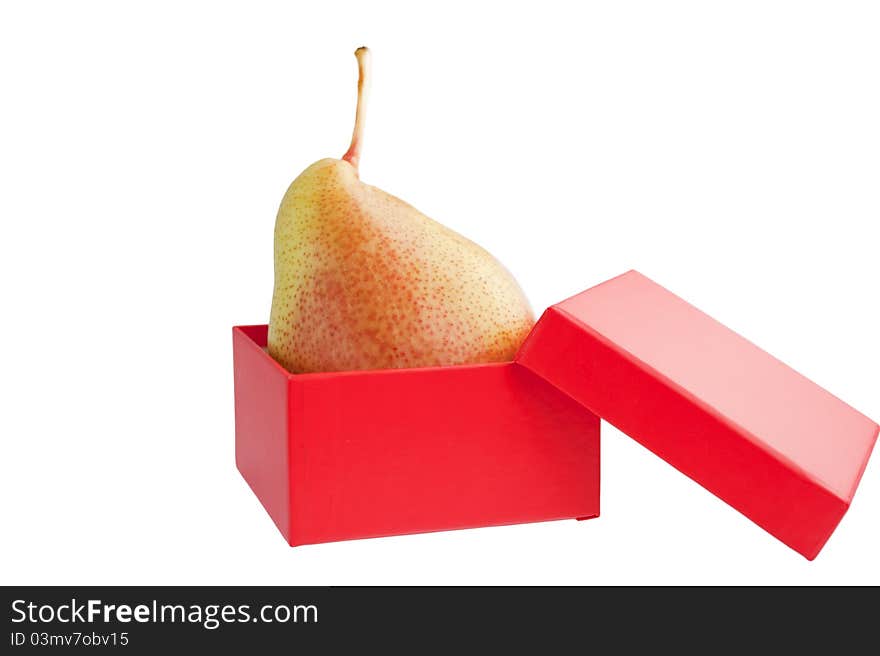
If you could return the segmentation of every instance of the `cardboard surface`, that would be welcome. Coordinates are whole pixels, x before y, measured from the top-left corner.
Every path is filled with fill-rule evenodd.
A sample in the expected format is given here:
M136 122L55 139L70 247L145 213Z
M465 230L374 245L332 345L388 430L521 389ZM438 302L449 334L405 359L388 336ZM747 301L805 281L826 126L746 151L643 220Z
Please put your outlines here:
M599 418L539 377L513 363L431 368L294 375L284 371L265 351L266 325L233 328L236 422L236 460L239 469L291 545L442 530L594 516L599 514Z
M849 506L877 436L877 424L765 352L638 272L630 271L547 309L515 359L620 429L811 560L817 555Z

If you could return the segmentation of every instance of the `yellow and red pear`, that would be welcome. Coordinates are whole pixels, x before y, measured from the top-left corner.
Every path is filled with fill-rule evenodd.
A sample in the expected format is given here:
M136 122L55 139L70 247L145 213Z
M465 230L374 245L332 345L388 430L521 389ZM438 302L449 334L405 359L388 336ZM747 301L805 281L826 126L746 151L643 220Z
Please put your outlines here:
M268 338L269 354L293 373L417 367L510 361L535 321L527 299L510 273L484 249L426 216L407 203L359 179L358 164L362 146L369 77L370 52L364 47L356 51L359 68L357 113L351 146L342 159L325 158L309 166L288 188L277 215L274 239L275 279Z

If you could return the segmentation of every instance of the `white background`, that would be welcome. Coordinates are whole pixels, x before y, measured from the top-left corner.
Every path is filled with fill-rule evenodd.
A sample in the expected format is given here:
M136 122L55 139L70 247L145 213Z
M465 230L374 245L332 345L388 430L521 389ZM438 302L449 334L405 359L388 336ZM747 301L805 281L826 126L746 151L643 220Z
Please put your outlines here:
M880 207L880 9L871 2L579 3L542 1L527 3L256 3L5 3L0 11L0 271L2 279L0 518L0 582L9 584L708 583L880 583L880 457L870 463L852 508L816 562L808 562L616 430L603 427L602 518L586 522L569 521L289 548L234 467L231 325L267 321L272 287L272 231L277 205L289 182L312 161L346 151L354 112L356 45L372 47L375 73L361 175L485 246L515 272L537 310L629 268L637 268L784 360L871 417L880 417L877 370L880 365L880 283L876 262Z

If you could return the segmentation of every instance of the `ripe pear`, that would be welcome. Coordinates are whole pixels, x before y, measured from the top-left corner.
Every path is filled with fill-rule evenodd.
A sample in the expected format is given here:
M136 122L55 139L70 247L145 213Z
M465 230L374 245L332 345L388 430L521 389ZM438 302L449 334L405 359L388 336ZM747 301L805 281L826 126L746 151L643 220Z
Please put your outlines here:
M483 248L427 217L406 202L359 180L358 165L362 147L371 53L364 47L356 51L359 73L355 127L350 148L341 159L325 158L311 165L292 182L281 203L274 232L275 281L268 337L269 354L292 373L417 367L510 361L535 322L525 295L509 272Z

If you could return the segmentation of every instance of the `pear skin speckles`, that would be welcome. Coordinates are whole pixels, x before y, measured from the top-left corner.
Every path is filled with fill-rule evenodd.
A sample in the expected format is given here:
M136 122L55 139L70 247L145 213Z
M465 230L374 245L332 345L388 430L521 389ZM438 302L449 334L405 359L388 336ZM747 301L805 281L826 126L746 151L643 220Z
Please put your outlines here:
M291 184L281 203L275 227L275 283L270 320L268 347L271 356L293 373L415 367L510 361L535 322L532 312L518 284L502 265L479 246L425 216L400 199L361 182L354 167L344 160L323 159L310 166Z

